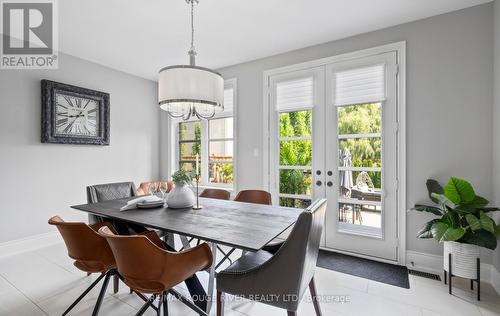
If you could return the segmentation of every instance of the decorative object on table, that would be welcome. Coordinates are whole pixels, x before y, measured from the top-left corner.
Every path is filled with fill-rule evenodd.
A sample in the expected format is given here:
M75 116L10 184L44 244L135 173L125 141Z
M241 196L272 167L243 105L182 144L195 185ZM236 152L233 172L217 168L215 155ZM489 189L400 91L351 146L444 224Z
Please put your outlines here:
M200 204L199 206L199 182L200 178L199 167L199 154L196 154L195 174L196 186L196 190L195 194L196 198L196 203L193 207L194 210L199 210L203 208Z
M109 145L110 115L110 97L108 93L83 88L57 82L46 80L41 80L42 110L42 132L41 139L42 143L75 144L105 145Z
M159 185L159 190L162 195L162 199L165 203L167 194L170 190L169 189L169 184L166 182L160 182Z
M444 242L444 283L448 281L450 295L452 288L452 277L456 276L471 279L471 289L473 289L473 281L477 281L477 299L480 300L480 246L493 250L497 247L497 238L500 234L500 227L486 213L500 211L498 207L488 207L489 201L480 196L476 195L471 184L465 180L452 177L444 188L435 180L429 179L426 183L430 199L439 206L415 205L414 210L424 212L429 212L440 217L427 222L416 236L420 238L434 238L440 242Z
M193 192L189 186L191 185L192 179L189 173L183 170L178 170L173 174L172 179L175 185L168 195L167 200L167 204L169 208L190 208L194 205L195 201L195 196Z
M150 208L155 208L164 206L164 200L159 197L155 195L144 195L146 196L141 196L134 199L128 201L125 206L121 207L119 211L124 211L137 208L147 209Z
M185 0L191 7L191 46L188 52L190 63L189 65L177 65L165 67L159 71L158 88L159 101L160 108L168 112L170 116L187 120L193 117L201 119L208 119L213 117L224 110L223 100L224 90L224 81L222 76L213 70L195 65L195 58L197 54L194 45L194 5L199 0Z

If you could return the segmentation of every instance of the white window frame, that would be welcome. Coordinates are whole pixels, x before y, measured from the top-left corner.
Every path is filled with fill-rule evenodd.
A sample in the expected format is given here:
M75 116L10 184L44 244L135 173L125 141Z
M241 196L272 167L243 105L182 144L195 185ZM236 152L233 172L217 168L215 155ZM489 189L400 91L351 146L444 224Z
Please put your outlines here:
M397 150L398 154L397 161L398 166L397 185L397 193L398 201L397 205L398 213L397 230L398 246L398 264L402 265L406 265L406 216L407 209L406 202L406 41L402 41L357 51L291 65L263 71L263 124L264 128L263 143L263 187L269 191L272 184L271 180L271 169L274 168L272 157L276 156L276 150L272 143L271 137L275 136L272 130L271 118L273 117L271 111L274 111L273 104L271 97L271 77L276 75L310 69L316 67L324 66L328 64L366 57L393 51L397 53L397 114L398 118L397 129Z
M201 177L200 188L222 188L227 190L237 192L237 106L237 79L234 78L224 80L224 89L233 88L233 107L232 114L218 115L212 119L218 119L230 117L233 117L233 161L233 184L213 183L208 181L209 133L209 125L208 120L200 120L202 133L201 134L201 146L202 150L200 159L201 158L202 163L201 168ZM200 121L196 119L185 120L168 117L168 126L167 128L171 136L167 140L167 147L171 154L169 157L167 177L170 179L172 174L179 169L179 123Z

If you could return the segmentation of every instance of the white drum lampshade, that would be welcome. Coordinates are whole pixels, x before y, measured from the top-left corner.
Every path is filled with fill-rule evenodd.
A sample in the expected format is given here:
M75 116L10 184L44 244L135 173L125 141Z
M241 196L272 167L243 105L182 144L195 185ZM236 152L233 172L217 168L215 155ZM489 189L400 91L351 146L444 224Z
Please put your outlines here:
M216 114L222 112L224 108L223 102L224 98L224 81L222 76L218 73L210 69L196 66L186 65L179 65L166 67L160 70L158 84L159 104L162 109L169 112L173 116L186 118L194 115L203 118L211 118Z

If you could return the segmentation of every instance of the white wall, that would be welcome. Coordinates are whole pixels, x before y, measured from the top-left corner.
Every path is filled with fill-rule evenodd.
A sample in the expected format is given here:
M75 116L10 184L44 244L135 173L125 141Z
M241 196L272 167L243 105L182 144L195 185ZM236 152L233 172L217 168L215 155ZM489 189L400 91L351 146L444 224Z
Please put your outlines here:
M493 22L492 3L479 6L348 38L298 50L221 69L223 76L227 78L238 78L238 134L237 151L239 189L263 187L262 167L263 133L266 127L262 123L262 74L265 70L404 40L407 41L407 202L408 209L417 202L427 201L425 182L427 178L435 178L443 182L451 176L463 177L471 181L479 194L489 198L493 198L492 181L492 135L493 71L491 66L493 59ZM411 212L407 218L407 249L415 251L442 255L442 247L432 240L420 240L415 237L418 230L432 216ZM484 260L491 263L491 253L484 253ZM260 152L259 158L253 155L254 148Z
M493 133L494 137L493 142L494 155L493 182L494 194L496 205L500 207L500 123L499 125L500 119L500 0L496 0L494 6L494 82L494 93L493 118L493 125L494 129ZM500 270L500 245L493 255L493 263L499 272ZM496 218L498 224L500 221L500 214L496 213Z
M11 240L52 231L47 222L50 216L58 214L69 220L86 220L87 216L68 207L72 205L86 202L85 185L118 181L133 181L137 182L157 178L159 174L159 110L157 106L156 83L70 56L61 53L58 70L0 70L0 243ZM89 146L46 144L40 142L41 118L40 79L47 79L107 92L110 96L111 119L110 138L110 146Z

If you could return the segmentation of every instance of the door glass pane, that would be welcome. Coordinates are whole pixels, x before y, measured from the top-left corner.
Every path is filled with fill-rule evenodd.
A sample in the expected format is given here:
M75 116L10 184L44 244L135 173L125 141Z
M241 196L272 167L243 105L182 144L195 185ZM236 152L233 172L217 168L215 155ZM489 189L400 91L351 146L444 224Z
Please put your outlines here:
M370 104L366 104L338 107L338 129L339 135L350 134L360 134L381 133L381 103L374 103Z
M295 137L312 136L312 110L307 111L288 112L280 113L280 138L289 137Z
M377 228L381 227L381 205L364 204L344 203L339 203L339 221L344 223L367 226Z
M382 149L381 103L367 104L338 107L338 150L339 175L338 196L339 200L338 209L338 221L347 224L352 224L354 228L359 227L359 233L363 232L362 226L380 229L379 233L381 234L382 221L382 163Z
M312 177L311 170L302 170L284 169L280 169L280 193L290 194L311 195L312 185Z
M381 137L369 137L367 138L361 138L339 139L339 166L342 167L345 163L346 158L350 159L352 167L381 167L381 161L382 141ZM347 153L351 157L346 157Z
M302 111L280 113L279 120L280 131L279 152L279 166L288 166L279 170L279 187L280 205L285 206L303 208L310 204L310 196L312 196L312 141L311 137L312 133L312 110ZM293 166L298 168L289 168Z
M289 207L300 208L304 209L308 207L311 203L311 200L309 199L288 198L285 197L281 197L279 198L280 206Z
M291 141L281 141L280 144L280 162L279 162L281 166L311 166L312 162L312 140L293 140Z

